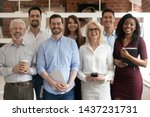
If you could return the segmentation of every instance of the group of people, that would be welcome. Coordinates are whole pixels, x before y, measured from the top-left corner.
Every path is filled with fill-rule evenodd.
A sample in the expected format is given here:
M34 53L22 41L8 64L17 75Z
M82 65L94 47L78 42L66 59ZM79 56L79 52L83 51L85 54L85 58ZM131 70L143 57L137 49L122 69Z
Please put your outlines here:
M122 100L141 99L143 86L142 77L140 71L139 66L146 67L147 65L147 52L144 40L140 35L140 26L138 20L133 15L129 14L124 15L119 21L115 30L115 13L110 9L105 9L102 13L101 23L97 21L90 21L86 24L85 37L81 33L80 20L74 15L70 15L65 21L59 14L52 14L49 19L49 27L51 31L51 35L45 32L40 29L41 26L42 12L39 7L33 7L28 10L29 27L26 32L26 26L23 20L17 19L12 20L10 24L10 33L12 37L12 42L7 44L0 48L0 75L4 77L5 82L4 91L4 100L30 100L34 99L33 88L35 91L37 101L41 99L46 100L106 100L117 99ZM137 48L137 56L133 56L123 47L133 47ZM122 58L126 58L135 65L130 65L124 62ZM61 79L61 82L57 79Z

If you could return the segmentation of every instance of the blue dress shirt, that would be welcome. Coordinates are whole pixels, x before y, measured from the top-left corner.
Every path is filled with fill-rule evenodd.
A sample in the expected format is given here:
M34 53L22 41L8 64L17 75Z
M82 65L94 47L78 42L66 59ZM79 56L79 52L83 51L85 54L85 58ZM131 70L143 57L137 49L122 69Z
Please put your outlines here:
M46 71L48 73L50 73L57 70L60 70L64 78L66 83L67 83L69 79L70 71L78 71L79 69L80 62L79 59L79 51L76 43L73 39L63 36L58 40L56 40L51 37L42 44L41 45L38 52L37 57L37 69L39 74ZM45 91L46 89L49 93L56 94L61 94L66 92L62 92L54 90L46 81L44 81L44 85ZM72 89L74 86L74 82L73 84L68 91Z
M105 37L106 38L108 43L111 47L111 48L113 52L114 46L114 44L117 37L115 33L115 29L111 35L108 34L104 31L103 33Z

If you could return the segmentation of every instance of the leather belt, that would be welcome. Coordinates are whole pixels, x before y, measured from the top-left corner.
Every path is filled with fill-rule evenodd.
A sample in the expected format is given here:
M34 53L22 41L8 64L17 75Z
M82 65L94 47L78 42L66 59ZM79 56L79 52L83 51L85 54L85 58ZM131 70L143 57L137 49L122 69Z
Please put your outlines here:
M7 82L6 85L13 86L17 86L15 87L20 86L27 86L32 85L32 81L24 81L26 82L22 82L10 83Z

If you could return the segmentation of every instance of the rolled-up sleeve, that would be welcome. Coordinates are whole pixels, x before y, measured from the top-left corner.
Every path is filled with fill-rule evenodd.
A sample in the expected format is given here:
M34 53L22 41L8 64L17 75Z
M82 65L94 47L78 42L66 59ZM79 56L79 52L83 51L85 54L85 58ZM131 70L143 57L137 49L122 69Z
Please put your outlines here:
M46 71L45 68L45 62L44 51L44 47L45 46L41 45L37 53L37 67L36 65L37 69L37 72L40 74L45 71Z
M71 67L71 71L78 71L79 69L80 64L79 55L79 51L77 45L75 41L72 41L72 47L71 45L72 49L72 54Z

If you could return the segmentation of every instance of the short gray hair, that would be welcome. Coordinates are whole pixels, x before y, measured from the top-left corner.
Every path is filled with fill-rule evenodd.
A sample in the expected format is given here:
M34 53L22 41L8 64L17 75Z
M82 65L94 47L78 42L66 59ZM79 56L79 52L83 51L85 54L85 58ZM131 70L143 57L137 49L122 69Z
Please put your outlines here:
M14 23L19 22L17 23L22 23L24 27L25 30L26 26L25 22L21 19L15 19L10 22L10 25L9 29L11 29L12 28Z

